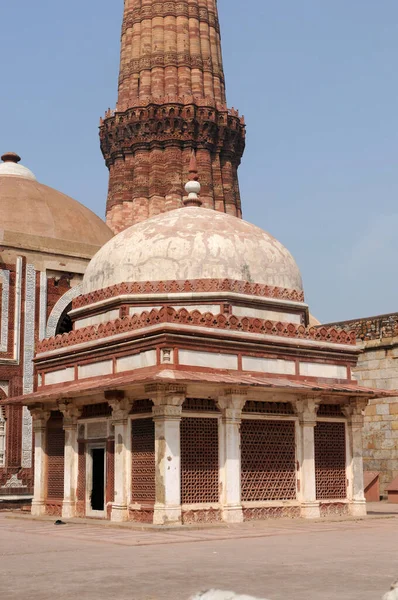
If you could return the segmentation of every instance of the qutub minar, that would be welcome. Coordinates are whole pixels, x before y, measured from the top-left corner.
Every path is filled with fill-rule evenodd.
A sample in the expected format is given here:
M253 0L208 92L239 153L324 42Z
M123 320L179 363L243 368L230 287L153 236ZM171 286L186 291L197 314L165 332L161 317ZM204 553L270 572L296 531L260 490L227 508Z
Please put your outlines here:
M129 226L165 211L181 207L187 178L190 153L195 149L201 183L201 199L204 206L241 217L241 206L237 171L244 150L245 128L243 120L236 110L227 108L218 14L215 0L179 1L154 1L126 0L125 4L121 43L121 59L117 108L108 112L100 127L101 148L110 172L106 223L116 233Z
M30 496L34 461L32 513L166 524L224 521L229 522L288 515L315 518L331 514L365 515L362 445L363 410L370 398L388 397L390 393L360 386L351 374L359 355L354 333L325 327L311 328L300 272L290 252L271 235L242 219L237 172L244 148L245 126L237 111L227 108L216 0L167 1L125 0L117 109L108 111L100 127L101 147L110 173L107 212L107 226L80 205L35 182L34 176L9 154L0 168L0 185L10 192L4 201L10 208L15 199L37 197L36 212L42 210L43 195L51 199L51 213L33 241L15 217L10 217L2 276L1 342L16 370L16 383L11 383L12 371L0 361L0 405L1 493ZM62 212L68 202L70 216ZM34 430L34 454L30 449Z

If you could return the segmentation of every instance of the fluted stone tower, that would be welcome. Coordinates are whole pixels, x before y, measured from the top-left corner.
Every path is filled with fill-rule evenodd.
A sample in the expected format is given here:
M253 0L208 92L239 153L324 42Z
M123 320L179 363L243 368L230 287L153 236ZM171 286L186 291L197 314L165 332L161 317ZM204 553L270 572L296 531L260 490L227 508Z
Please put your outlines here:
M201 197L204 206L241 217L241 207L237 171L245 146L245 123L236 110L227 108L217 5L216 0L125 0L121 42L121 57L117 109L108 111L100 125L101 148L110 173L107 207L107 224L116 232L156 214L181 207L184 194L184 184L187 180L191 153L195 150L202 188Z

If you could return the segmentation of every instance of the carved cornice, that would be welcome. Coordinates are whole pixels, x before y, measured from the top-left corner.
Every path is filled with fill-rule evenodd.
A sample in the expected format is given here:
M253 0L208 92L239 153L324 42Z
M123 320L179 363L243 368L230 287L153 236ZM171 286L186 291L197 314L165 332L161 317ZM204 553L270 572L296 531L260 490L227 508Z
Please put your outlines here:
M133 7L125 13L122 30L122 36L126 33L128 29L145 20L152 20L153 18L160 17L164 18L169 16L174 17L183 17L193 19L197 19L201 22L205 23L219 32L220 28L218 18L215 12L210 10L206 7L199 7L196 2L189 2L185 0L177 2L173 1L155 2L151 5L147 5L142 7Z
M303 291L235 280L223 279L199 279L195 280L175 281L177 280L166 281L160 281L124 283L101 289L79 297L73 300L73 309L85 307L95 303L126 295L137 295L183 293L187 293L191 292L198 293L227 292L237 293L279 300L286 300L296 302L304 302L304 295Z
M99 325L90 326L67 333L43 340L37 344L37 352L42 353L101 339L153 326L167 323L206 328L210 329L258 334L288 338L309 340L339 344L355 345L355 334L334 330L311 328L291 323L276 322L263 319L231 316L219 314L202 313L197 310L190 312L184 308L177 310L171 307L164 307L160 310L154 309L149 312L145 312L122 318Z
M232 114L227 110L222 110L212 107L202 107L194 103L188 104L167 103L162 105L154 104L139 108L130 108L124 112L117 112L105 118L100 125L100 135L101 149L108 167L117 159L133 153L140 149L164 148L171 144L187 147L205 148L213 152L219 152L228 154L237 167L244 152L245 142L245 126L241 118Z
M162 68L172 66L177 67L187 67L191 69L198 69L204 72L210 72L213 76L217 77L224 83L224 73L222 68L214 66L211 56L204 58L200 55L190 54L186 52L171 52L161 53L154 53L130 60L124 65L119 77L119 84L128 78L139 73L144 70L149 70L158 67Z

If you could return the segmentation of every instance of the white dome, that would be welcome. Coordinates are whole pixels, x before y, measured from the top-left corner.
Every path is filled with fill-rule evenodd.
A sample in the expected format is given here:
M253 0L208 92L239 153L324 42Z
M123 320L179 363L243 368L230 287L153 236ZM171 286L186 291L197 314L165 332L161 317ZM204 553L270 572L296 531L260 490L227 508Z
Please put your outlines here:
M0 177L5 176L14 176L34 181L36 181L36 177L31 170L24 166L15 162L6 162L0 163Z
M302 290L302 279L297 265L289 251L271 235L250 223L224 213L197 207L185 207L158 215L124 230L105 244L88 265L83 281L83 295L88 293L124 282L165 281L175 280L180 281L199 279L226 279L244 281L298 290Z

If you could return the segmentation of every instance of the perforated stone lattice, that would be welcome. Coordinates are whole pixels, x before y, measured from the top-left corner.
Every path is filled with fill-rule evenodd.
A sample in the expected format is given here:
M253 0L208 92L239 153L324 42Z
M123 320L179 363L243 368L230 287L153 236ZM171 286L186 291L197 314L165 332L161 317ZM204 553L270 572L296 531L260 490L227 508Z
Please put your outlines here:
M62 500L64 496L64 453L65 433L63 429L63 422L62 417L54 416L49 421L47 427L47 456L48 454L47 465L48 472L47 479L47 497L50 499L58 499Z
M142 399L134 401L134 402L130 412L130 414L143 414L148 413L152 414L152 412L153 402L149 399Z
M152 418L132 420L132 502L148 502L153 503L155 500L155 427Z
M242 420L241 428L242 470L241 484L242 488L242 501L248 501L292 500L296 498L295 440L295 425L293 421L270 421Z
M214 418L194 418L184 417L181 422L181 488L182 504L189 504L218 502L219 498L218 485L219 474L218 465L218 421Z
M284 415L294 415L294 410L292 404L288 402L264 402L252 401L248 400L243 409L243 413L257 413L261 414Z
M340 418L344 417L342 410L340 405L328 404L321 404L318 409L317 414L319 418L319 416L330 417L335 417Z
M81 418L89 418L106 417L111 416L112 410L109 404L105 402L106 403L101 403L89 405L84 405Z
M316 491L317 499L341 499L346 498L347 492L346 469L346 450L345 427L345 423L318 422L315 428L315 460L316 482Z
M187 398L183 404L182 409L184 411L207 412L218 412L217 406L214 400L210 399Z

